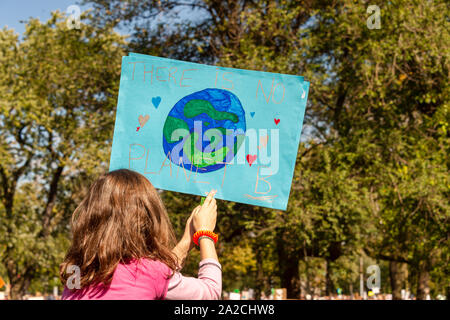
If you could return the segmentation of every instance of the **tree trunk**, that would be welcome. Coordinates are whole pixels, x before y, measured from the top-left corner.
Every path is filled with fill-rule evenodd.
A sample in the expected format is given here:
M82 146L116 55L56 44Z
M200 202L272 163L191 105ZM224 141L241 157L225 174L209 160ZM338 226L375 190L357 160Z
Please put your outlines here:
M311 284L312 282L311 278L310 265L309 257L305 256L305 265L306 269L305 271L306 277L305 286L305 290L304 290L306 293L307 294L313 295L314 293L315 288L312 288Z
M264 275L263 266L263 261L262 257L261 248L257 245L255 249L256 253L256 263L257 271L256 280L255 293L255 297L253 297L257 300L261 300L261 294L264 290L265 279Z
M20 300L26 294L31 283L31 279L32 279L34 275L34 270L30 267L25 267L20 274L18 271L17 267L14 261L10 260L5 264L7 273L10 283L10 298L14 300Z
M301 291L300 285L299 262L300 257L298 253L293 247L289 246L291 243L291 239L288 240L289 236L284 229L278 229L277 231L276 244L278 256L279 269L279 273L281 281L281 287L287 289L287 299L299 299Z
M401 262L393 261L389 261L390 284L391 282L392 298L394 300L401 300L402 298L401 290L406 289L407 269L405 264Z
M42 229L39 236L47 237L51 232L50 228L50 224L53 213L52 212L56 202L56 197L58 189L58 185L63 173L64 166L60 165L56 169L53 174L52 180L50 184L50 187L48 195L47 203L43 212L42 217Z
M419 264L418 280L417 285L417 300L426 300L429 295L430 291L429 284L429 265L428 261L421 261Z
M325 259L326 263L326 295L330 296L333 295L335 291L335 287L333 282L331 278L332 270L330 263L336 261L342 254L342 247L341 242L331 242L329 246L328 247L328 254Z
M334 291L335 292L334 288L334 284L330 276L332 271L330 266L330 262L329 260L325 260L326 266L326 295L329 296L333 295Z
M23 276L23 278L20 274L19 276L13 278L12 281L10 278L10 298L13 300L21 300L25 294L26 294L31 283L31 279L27 276Z
M25 294L26 294L29 287L30 283L29 279L19 279L11 283L10 292L10 298L13 300L21 300Z
M299 272L298 267L299 269L298 259L291 258L287 260L283 260L285 261L280 264L284 264L284 268L280 266L281 276L281 286L287 289L287 299L299 299L301 292L300 285Z

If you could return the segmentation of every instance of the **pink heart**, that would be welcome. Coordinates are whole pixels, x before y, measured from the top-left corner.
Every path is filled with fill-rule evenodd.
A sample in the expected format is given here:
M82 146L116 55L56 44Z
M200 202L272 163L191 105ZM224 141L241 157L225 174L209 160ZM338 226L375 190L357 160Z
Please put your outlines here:
M144 126L149 119L149 115L145 115L145 117L141 115L139 115L138 120L141 128L144 127Z
M246 157L247 160L250 166L251 166L256 159L257 157L257 155L251 155L249 153Z
M277 126L280 121L280 119L276 119L275 117L274 121Z

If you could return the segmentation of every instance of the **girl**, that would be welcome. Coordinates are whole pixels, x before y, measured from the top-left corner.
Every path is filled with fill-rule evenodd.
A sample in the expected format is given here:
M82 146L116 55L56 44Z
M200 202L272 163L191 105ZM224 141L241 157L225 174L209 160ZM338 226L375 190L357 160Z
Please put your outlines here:
M61 299L219 299L221 295L221 268L215 249L216 236L213 232L216 223L217 209L214 189L209 193L203 205L195 208L189 218L181 241L175 245L175 236L166 210L155 188L144 176L130 170L120 169L104 175L94 182L85 198L73 213L71 226L73 237L69 250L60 268L60 275L65 288ZM193 246L193 236L204 234L195 242L199 243L201 259L198 278L184 277L179 272L188 253Z

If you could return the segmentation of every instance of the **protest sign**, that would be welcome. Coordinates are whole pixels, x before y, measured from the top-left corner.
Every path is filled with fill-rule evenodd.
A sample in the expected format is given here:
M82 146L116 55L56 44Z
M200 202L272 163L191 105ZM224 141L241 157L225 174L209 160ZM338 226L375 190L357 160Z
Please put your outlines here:
M288 75L212 66L137 54L131 54L122 60L122 69L110 166L110 170L126 168L139 172L148 178L156 188L204 196L211 189L218 189L216 198L285 210L287 205L306 105L309 85L301 76Z

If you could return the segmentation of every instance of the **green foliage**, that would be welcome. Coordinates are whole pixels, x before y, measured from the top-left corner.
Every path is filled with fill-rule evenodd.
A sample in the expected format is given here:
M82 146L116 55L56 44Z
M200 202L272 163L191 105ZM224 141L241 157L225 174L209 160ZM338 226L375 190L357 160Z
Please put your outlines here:
M98 29L83 23L79 29L69 29L62 15L56 12L48 22L42 23L36 19L29 19L23 39L19 41L17 37L11 30L3 29L0 33L0 63L1 67L0 88L0 151L1 213L0 246L7 246L1 253L1 260L5 266L13 296L18 296L26 291L32 279L45 277L52 280L58 276L58 268L68 244L68 221L85 183L100 172L104 171L108 162L114 117L114 110L120 72L120 64L124 39L109 29Z

